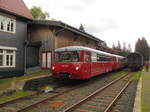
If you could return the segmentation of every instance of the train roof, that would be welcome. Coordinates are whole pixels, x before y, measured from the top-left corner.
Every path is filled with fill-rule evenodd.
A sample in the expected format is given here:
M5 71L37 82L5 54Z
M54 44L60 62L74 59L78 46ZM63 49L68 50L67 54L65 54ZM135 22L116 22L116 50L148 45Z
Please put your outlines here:
M55 50L55 52L68 51L81 51L81 50L94 52L100 54L108 56L114 56L119 58L123 58L125 57L121 56L109 53L98 50L86 47L80 46L66 46L68 47L59 48Z
M136 56L134 55L143 56L138 52L131 52L133 53L129 53L127 57Z

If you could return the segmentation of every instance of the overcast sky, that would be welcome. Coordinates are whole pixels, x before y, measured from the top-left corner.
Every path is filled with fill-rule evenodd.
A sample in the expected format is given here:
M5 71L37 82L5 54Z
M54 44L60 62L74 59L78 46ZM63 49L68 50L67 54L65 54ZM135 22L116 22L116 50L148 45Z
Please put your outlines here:
M43 9L42 10L46 11L50 14L50 18L55 18L53 19L59 20L77 28L79 27L81 23L82 23L85 28L86 32L93 35L102 40L106 41L107 45L111 47L113 47L112 46L113 41L116 45L119 40L121 43L126 42L131 44L132 49L134 49L135 42L136 42L139 37L145 37L147 40L149 44L150 42L150 1L148 0L24 0L29 9L33 6L39 6Z

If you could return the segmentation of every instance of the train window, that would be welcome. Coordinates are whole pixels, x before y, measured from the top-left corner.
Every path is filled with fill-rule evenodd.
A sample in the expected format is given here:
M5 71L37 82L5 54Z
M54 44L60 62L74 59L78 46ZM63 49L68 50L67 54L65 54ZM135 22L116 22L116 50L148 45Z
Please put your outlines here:
M87 52L85 52L84 55L84 61L86 62L90 62L91 61L90 58L90 54Z
M124 62L125 60L125 58L118 58L119 63L120 62Z
M124 62L126 62L126 59L124 58L120 58L119 61Z
M116 62L119 62L119 60L116 56Z
M101 55L99 54L97 54L97 61L101 61L101 57L100 59Z
M96 53L92 53L92 54L91 58L92 62L97 62L97 54Z
M99 54L97 56L97 61L111 61L112 60L111 57L105 56L103 56Z
M63 52L56 52L55 55L55 61L58 62L79 62L79 52L75 51L67 51Z

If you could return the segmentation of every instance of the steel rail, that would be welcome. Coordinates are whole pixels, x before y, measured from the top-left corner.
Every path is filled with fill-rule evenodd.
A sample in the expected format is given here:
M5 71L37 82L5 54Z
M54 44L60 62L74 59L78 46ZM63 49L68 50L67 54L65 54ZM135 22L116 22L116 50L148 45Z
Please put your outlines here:
M120 97L125 90L129 85L131 82L131 80L127 82L127 83L123 88L117 95L114 99L104 111L105 112L109 112L113 106Z
M14 102L16 102L23 99L34 96L35 95L41 94L37 92L34 92L34 93L26 96L20 97L7 101L3 103L0 103L0 107L4 107L5 105L10 104Z
M101 88L100 88L88 96L74 104L63 111L64 112L70 112L79 105L86 101L90 98L96 95L100 92L102 92L102 91L110 86L120 80L129 75L131 73L127 73L129 74L124 75L121 77L115 80L114 80L108 84Z
M18 112L24 112L30 109L35 107L36 105L40 104L49 100L57 97L66 93L67 92L77 89L81 86L81 85L78 87L73 87L69 89L65 90L62 92L57 94L44 99L36 102L19 110L15 111Z
M35 92L31 94L26 96L20 97L7 101L3 103L0 103L0 108L12 103L16 102L20 100L27 99L25 98L31 97L36 95L43 94L42 92ZM64 84L60 86L54 86L53 89L60 88L64 86Z
M39 104L47 101L51 99L56 98L56 97L65 93L79 88L80 87L82 87L80 86L85 84L86 83L80 85L79 87L73 87L68 90L66 90L60 93L53 96L51 96L42 100L36 102L32 104L21 109L16 111L17 112L24 112L32 108L35 108L33 107ZM127 74L122 76L123 77L124 77L128 74L129 74L128 72ZM58 88L57 86L56 88ZM120 76L120 78L121 78L121 77ZM119 78L118 79L119 81Z
M74 87L67 90L63 91L64 92L58 93L59 94L54 95L39 101L36 102L28 106L27 106L21 109L16 111L16 112L24 112L31 109L31 108L33 108L39 104L40 104L49 100L57 97L56 97L65 93L79 88L79 87ZM111 82L111 83L114 83L115 81L119 80L129 74L128 72L126 75L124 75L123 76ZM2 106L6 104L7 105L8 104L11 103L11 101L10 102L6 102L4 104L1 104ZM21 98L21 99L19 98L16 101L20 100L25 98ZM24 97L26 98L26 97L29 97L29 96ZM103 87L104 89L106 88ZM101 88L102 89L102 88ZM14 100L15 101L15 100ZM13 101L12 102L13 102Z
M73 88L68 90L67 90L57 94L53 96L51 96L42 100L36 102L32 104L21 109L16 111L17 112L24 112L28 110L29 109L30 109L39 104L47 101L51 99L56 98L56 97L65 93L69 91L73 90Z

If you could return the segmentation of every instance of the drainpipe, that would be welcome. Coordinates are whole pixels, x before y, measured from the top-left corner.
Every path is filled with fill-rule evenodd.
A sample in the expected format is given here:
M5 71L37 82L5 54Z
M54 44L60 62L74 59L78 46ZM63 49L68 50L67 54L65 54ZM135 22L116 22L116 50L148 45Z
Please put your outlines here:
M30 35L30 31L29 30L31 29L27 28L27 38L24 43L25 43L24 48L24 75L27 75L27 70L26 66L27 62L27 46L29 45ZM27 27L28 27L28 26L27 25Z
M24 75L28 74L27 73L26 62L27 64L27 47L29 43L29 41L27 40L25 40L24 53Z

